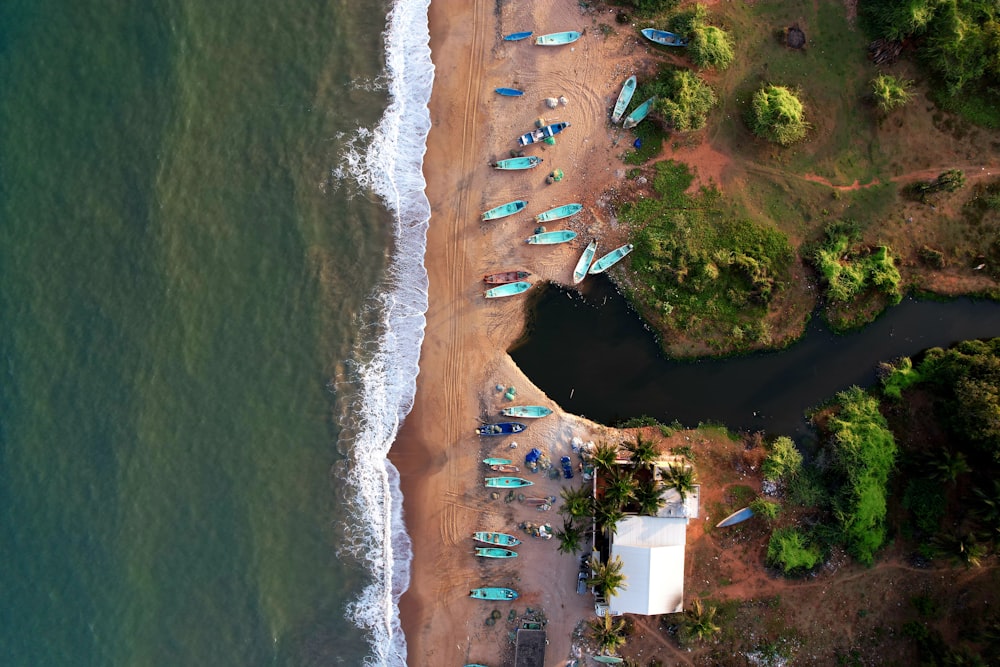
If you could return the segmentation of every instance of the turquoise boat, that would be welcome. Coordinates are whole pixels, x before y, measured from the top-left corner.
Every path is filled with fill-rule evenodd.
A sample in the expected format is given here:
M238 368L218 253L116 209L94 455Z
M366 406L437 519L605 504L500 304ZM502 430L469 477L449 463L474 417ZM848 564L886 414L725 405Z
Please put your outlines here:
M495 88L495 92L502 96L517 97L521 96L525 93L523 91L516 89L503 87Z
M473 534L473 539L480 542L493 545L514 546L521 544L520 540L512 535L498 532L479 531Z
M514 406L505 408L501 410L501 414L505 416L509 416L527 418L540 418L550 415L553 411L547 407L541 406L527 405L529 406Z
M582 210L583 206L578 203L573 203L560 206L546 211L536 216L537 222L550 222L572 216Z
M593 655L592 659L596 662L604 664L620 664L624 662L624 659L619 657L613 656Z
M562 32L543 35L536 38L536 45L547 46L556 46L568 44L576 41L581 37L581 33L576 31L566 31Z
M474 588L470 593L470 597L478 599L487 600L508 601L517 599L519 596L515 590L509 588L493 587Z
M683 47L688 44L688 40L676 34L670 32L649 28L640 30L644 37L655 43L665 46L679 47Z
M495 207L487 211L482 214L482 220L485 221L500 219L514 214L524 209L528 203L526 200L516 200L511 202Z
M588 271L595 256L598 243L596 239L590 242L581 255L575 268L573 275L573 284L578 284L588 275Z
M493 547L478 547L474 550L477 557L501 559L506 559L515 558L518 556L517 552L508 549Z
M501 458L494 458L490 457L483 460L483 463L487 465L507 465L512 463L511 459Z
M484 294L486 298L500 298L520 294L528 290L533 284L523 281L511 283L502 285L486 290Z
M518 488L533 485L533 482L521 478L513 477L487 477L485 480L485 486L493 488Z
M622 126L626 129L634 127L646 117L652 109L653 105L656 101L654 96L643 103L629 114L625 119Z
M544 161L542 158L535 156L528 156L526 157L518 157L501 160L491 165L498 170L520 170L534 168Z
M564 243L573 240L577 234L575 231L567 230L557 230L559 231L545 232L532 235L525 241L529 244L546 245Z
M533 31L524 31L508 34L502 38L506 41L519 41L527 38L533 35Z
M635 247L631 244L626 244L612 251L596 260L591 266L589 273L594 274L602 273L610 268L630 253Z
M612 123L617 124L621 119L631 100L636 88L637 80L634 75L627 78L623 85L614 108L611 118Z

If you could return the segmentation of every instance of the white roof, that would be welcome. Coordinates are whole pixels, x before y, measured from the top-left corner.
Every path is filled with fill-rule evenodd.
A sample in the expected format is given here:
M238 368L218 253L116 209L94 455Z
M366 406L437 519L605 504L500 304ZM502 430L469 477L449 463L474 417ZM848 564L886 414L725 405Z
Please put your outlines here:
M613 544L611 557L618 556L622 561L626 587L608 600L608 605L615 612L649 615L683 612L683 600L685 545L650 547L632 546Z
M685 545L687 519L682 517L670 518L642 516L628 516L616 524L616 529L613 538L614 545L641 546L651 547Z

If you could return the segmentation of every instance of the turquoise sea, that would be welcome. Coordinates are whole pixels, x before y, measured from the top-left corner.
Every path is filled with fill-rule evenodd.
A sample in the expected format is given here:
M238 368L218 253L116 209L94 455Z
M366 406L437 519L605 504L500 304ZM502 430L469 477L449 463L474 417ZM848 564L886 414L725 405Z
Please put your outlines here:
M423 241L429 214L420 171L432 69L427 51L426 0L401 0L396 6L333 0L290 0L281 3L204 0L128 3L105 0L6 0L0 4L0 620L0 662L5 665L403 665L406 657L395 604L408 581L409 548L387 451L411 403L426 307Z

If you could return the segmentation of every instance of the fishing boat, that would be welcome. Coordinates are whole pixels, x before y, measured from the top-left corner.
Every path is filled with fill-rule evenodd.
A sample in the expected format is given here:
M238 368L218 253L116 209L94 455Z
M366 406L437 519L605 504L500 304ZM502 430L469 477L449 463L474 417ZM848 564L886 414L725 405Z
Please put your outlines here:
M512 535L499 532L485 531L478 531L473 534L473 539L479 542L495 545L510 546L516 546L522 543L519 539Z
M569 44L576 41L581 37L581 33L576 31L563 31L565 32L554 33L538 36L535 41L536 45L547 46L555 46Z
M653 42L664 46L679 47L683 47L688 44L688 40L676 34L670 32L649 28L640 30L643 36Z
M544 161L542 158L535 156L520 157L510 158L498 161L491 166L499 170L520 170L534 168Z
M533 485L533 482L521 478L513 477L487 477L485 480L485 486L492 488L518 488Z
M540 418L552 414L552 410L543 406L528 405L526 406L513 406L501 409L501 414L505 416L528 418Z
M517 97L521 96L525 93L522 91L517 89L502 87L495 88L495 92L502 96Z
M549 497L539 498L531 497L525 498L522 502L530 506L536 506L551 505L556 502L556 496L547 496Z
M564 243L573 240L577 234L575 231L567 230L557 230L559 231L545 232L535 234L527 238L526 241L529 244L546 245Z
M503 422L501 423L484 424L476 429L476 434L484 436L493 436L514 434L522 432L526 427L525 425L517 422Z
M637 78L633 75L628 78L624 83L613 110L611 118L612 123L618 123L623 115L629 104L635 91L637 83Z
M627 116L623 123L623 128L628 129L634 127L646 117L652 109L653 105L655 102L655 97L653 97L644 102Z
M582 210L583 206L578 203L571 203L548 210L536 216L536 220L541 223L546 222L550 222L572 216Z
M596 274L601 273L607 270L617 263L631 252L635 247L631 244L626 244L610 252L596 260L591 266L589 272L591 274Z
M573 284L579 284L586 276L596 253L598 243L595 239L590 242L581 255L575 268L573 275Z
M503 601L504 600L514 600L519 597L518 593L512 589L508 588L494 587L485 587L474 589L470 593L470 597L478 599Z
M531 276L530 272L524 271L508 271L491 274L487 274L483 276L483 281L488 284L494 284L499 285L524 280Z
M514 214L524 209L528 203L526 200L516 200L493 208L487 211L482 214L482 220L485 221L500 219Z
M503 40L508 41L519 41L527 38L533 35L533 31L525 31L523 32L518 32L507 35L503 37Z
M520 469L518 466L510 464L495 464L490 466L491 470L498 472L511 473L519 473Z
M517 141L519 145L524 146L540 142L547 138L552 137L572 125L568 122L558 122L534 130L519 137Z
M519 554L512 550L494 547L477 547L475 550L475 555L479 557L503 559L516 558Z
M508 283L486 290L484 294L485 298L500 298L520 294L528 290L533 285L525 281L518 281L520 282Z
M513 462L509 459L503 458L495 458L491 457L483 460L483 463L490 466L495 465L503 465L510 464Z
M624 662L624 659L619 657L614 656L596 655L592 655L592 659L596 662L604 664L620 664Z
M716 528L727 527L745 521L753 516L753 512L751 508L747 507L733 513L716 524Z

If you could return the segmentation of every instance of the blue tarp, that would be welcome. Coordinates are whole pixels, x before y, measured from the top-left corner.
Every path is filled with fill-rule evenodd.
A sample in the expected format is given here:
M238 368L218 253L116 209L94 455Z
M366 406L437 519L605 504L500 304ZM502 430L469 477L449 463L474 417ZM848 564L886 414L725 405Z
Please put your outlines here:
M533 447L525 456L525 463L527 464L536 463L539 459L543 453L538 449Z

